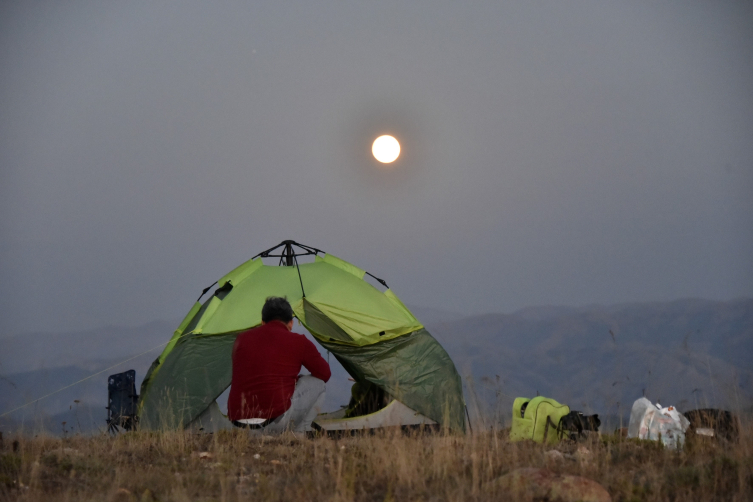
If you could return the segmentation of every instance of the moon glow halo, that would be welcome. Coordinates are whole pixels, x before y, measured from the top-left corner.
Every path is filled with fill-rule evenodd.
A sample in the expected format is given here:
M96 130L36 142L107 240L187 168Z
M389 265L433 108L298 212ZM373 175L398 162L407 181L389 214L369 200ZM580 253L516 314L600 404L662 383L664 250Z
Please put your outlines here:
M383 135L377 138L376 138L372 145L372 153L376 160L382 163L388 164L394 162L398 157L400 153L400 144L393 136L387 135Z

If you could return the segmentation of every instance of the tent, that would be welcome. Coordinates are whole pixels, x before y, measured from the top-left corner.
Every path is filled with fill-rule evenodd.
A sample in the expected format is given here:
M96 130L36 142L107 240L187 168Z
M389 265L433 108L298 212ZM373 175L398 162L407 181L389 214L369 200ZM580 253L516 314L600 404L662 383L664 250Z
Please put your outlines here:
M142 384L139 405L139 427L143 429L174 428L186 427L204 413L217 414L215 401L231 384L231 350L237 334L261 324L261 307L268 296L286 296L297 318L316 340L333 355L356 381L373 383L407 408L448 429L465 431L464 408L461 380L449 355L382 280L351 264L323 251L291 241L284 242L257 255L219 279L215 292L203 303L199 301L214 285L207 287L180 324L162 353L151 365ZM384 287L384 292L363 279L368 275ZM261 258L280 258L277 265L264 265ZM314 257L313 262L299 263L298 257Z

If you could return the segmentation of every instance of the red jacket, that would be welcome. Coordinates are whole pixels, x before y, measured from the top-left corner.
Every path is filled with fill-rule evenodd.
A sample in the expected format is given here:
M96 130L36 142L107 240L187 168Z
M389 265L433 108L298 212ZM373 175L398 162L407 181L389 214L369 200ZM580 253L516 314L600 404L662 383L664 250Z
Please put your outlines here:
M291 405L291 400L302 364L313 376L327 382L331 375L328 363L323 359L314 345L303 335L288 331L287 327L280 321L272 322L239 334L234 344L232 355L232 380L228 403L228 419L235 420L250 418L272 418L283 414Z

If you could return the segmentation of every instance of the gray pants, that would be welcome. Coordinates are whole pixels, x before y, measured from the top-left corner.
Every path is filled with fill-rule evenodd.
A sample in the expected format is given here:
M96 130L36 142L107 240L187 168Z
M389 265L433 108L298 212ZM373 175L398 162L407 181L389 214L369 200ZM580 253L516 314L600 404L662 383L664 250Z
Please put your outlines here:
M268 434L280 434L286 431L301 432L311 431L311 423L321 411L325 396L325 383L321 380L310 375L300 376L296 384L295 390L291 398L291 406L287 411L262 429L249 429L249 432L255 435Z

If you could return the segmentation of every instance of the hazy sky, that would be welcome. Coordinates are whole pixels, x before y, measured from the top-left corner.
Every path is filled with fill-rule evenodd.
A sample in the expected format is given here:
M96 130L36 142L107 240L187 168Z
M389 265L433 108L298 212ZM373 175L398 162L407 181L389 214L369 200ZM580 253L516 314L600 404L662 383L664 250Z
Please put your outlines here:
M384 278L406 303L467 313L509 312L527 305L609 303L700 297L719 300L753 295L753 3L748 1L544 2L123 2L4 2L0 8L0 315L3 335L35 330L57 331L181 318L204 287L261 250L288 238L316 246ZM371 141L383 132L396 135L404 151L392 171L379 170L370 156Z

